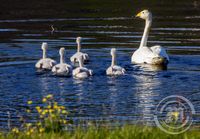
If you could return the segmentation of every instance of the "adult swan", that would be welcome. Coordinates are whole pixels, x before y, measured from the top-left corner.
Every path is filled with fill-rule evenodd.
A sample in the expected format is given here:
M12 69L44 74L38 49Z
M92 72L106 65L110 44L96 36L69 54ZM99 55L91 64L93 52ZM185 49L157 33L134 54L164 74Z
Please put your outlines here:
M151 47L147 47L147 42L148 36L152 22L152 14L148 10L144 10L142 11L135 16L145 20L146 22L144 31L143 35L139 48L133 53L131 61L133 62L131 63L144 64L161 65L167 65L169 61L169 57L166 52L166 50L162 47L158 45Z

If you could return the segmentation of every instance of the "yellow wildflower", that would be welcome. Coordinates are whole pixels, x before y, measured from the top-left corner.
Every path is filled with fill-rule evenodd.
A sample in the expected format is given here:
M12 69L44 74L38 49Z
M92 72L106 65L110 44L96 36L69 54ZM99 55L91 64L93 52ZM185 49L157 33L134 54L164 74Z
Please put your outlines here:
M52 96L54 95L50 94L45 97L48 99L50 99L54 97Z
M27 105L28 103L29 105L32 104L32 101L27 101Z
M47 100L46 98L42 98L44 99L41 101L45 103Z
M35 106L36 110L41 109L40 106L36 106L36 108Z
M40 109L38 109L38 113L41 113L43 111Z
M47 113L44 111L40 114L45 115Z
M67 114L67 111L66 110L62 110L62 114Z
M12 132L17 133L19 133L19 129L18 128L14 128L13 127Z
M33 133L34 131L34 129L32 127L30 130L30 133Z
M58 109L59 107L56 105L54 105L54 109Z
M54 110L53 109L49 109L49 113L52 113Z
M48 109L43 110L45 111L46 114L48 111Z
M60 106L61 109L65 109L65 107L64 106Z
M37 106L35 107L38 112L39 113L43 112L42 111L40 107L41 106Z
M28 109L25 111L28 113L32 112Z
M40 121L39 123L38 121L37 126L41 126L42 125Z
M29 130L27 133L26 131L26 135L28 135L29 137L30 133Z
M68 122L65 120L63 120L63 124L66 124Z
M39 131L40 133L45 131L45 129L44 128L40 128Z

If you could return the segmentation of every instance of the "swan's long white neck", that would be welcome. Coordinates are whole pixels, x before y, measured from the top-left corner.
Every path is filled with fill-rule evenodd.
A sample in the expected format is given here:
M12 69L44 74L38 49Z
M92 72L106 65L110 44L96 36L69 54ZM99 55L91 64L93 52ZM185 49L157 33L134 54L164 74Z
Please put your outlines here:
M47 56L46 51L46 49L43 49L43 58L44 60Z
M116 64L116 54L112 54L112 61L111 66L117 65Z
M77 44L77 52L80 52L81 48L81 43L79 41Z
M60 63L63 64L65 62L64 57L64 53L61 53L60 56Z
M152 22L151 16L149 19L146 19L144 32L143 35L140 45L140 47L147 46L147 42L150 29Z

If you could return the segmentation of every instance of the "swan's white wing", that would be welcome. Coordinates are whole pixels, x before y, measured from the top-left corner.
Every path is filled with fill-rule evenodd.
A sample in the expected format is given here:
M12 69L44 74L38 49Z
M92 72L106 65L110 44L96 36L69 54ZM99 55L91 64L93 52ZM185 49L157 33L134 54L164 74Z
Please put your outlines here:
M71 62L76 62L77 61L76 57L77 59L77 53L75 53L70 59Z
M114 66L110 66L106 71L106 74L109 75L123 75L125 73L125 69L119 66L115 65Z
M89 75L92 76L93 74L93 70L87 70L89 71Z
M150 47L150 48L153 52L158 54L160 56L166 58L169 62L169 57L165 49L162 47L158 45L154 46Z
M135 63L151 63L152 58L157 57L159 56L155 53L153 53L153 51L149 48L145 46L143 47L141 47L136 50L133 54L132 57L132 62Z
M87 53L77 52L70 58L70 61L76 63L74 62L78 62L78 58L82 56L83 56L83 60L85 61L89 59L89 57Z
M37 67L35 68L46 69L51 70L52 68L56 63L57 62L49 58L44 58L46 59L41 59L37 62L35 66Z
M54 65L56 65L56 61L52 59L49 59L49 63L52 68Z
M53 65L52 71L53 73L57 72L57 65L55 65L54 67Z
M42 68L42 60L44 59L40 59L35 65L36 68Z
M73 76L76 76L79 72L80 74L80 67L79 67L73 70Z
M122 72L124 75L126 71L123 67L122 70Z
M85 61L89 60L89 57L87 53L82 53L83 57L83 58Z
M83 78L87 78L88 76L92 76L92 70L86 69L88 68L83 67L81 68L79 67L74 70L73 71L73 76L76 78L82 79Z
M71 70L72 70L72 66L68 64L66 64L66 67Z
M107 67L106 74L108 75L112 75L113 74L113 70L111 66L108 68Z
M121 75L125 73L125 69L120 66L115 65L114 67L113 65L113 73L114 71L116 75Z
M68 64L59 64L55 65L52 69L52 71L55 75L64 76L70 76L71 74L72 69L70 68Z

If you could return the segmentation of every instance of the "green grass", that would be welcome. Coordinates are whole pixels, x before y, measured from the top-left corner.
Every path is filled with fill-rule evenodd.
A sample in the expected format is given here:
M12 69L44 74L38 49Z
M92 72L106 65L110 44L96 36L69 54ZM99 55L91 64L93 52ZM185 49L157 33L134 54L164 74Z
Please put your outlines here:
M200 138L200 134L199 129L196 128L179 135L173 135L167 134L163 132L159 129L154 127L138 126L122 126L124 127L119 127L111 130L107 127L99 127L101 128L92 127L85 129L77 128L76 130L69 132L71 131L53 132L46 132L40 133L34 132L30 135L26 135L26 133L24 132L19 132L19 134L15 134L11 132L7 133L1 133L0 138L1 139L13 139L17 138L22 139L195 139Z

